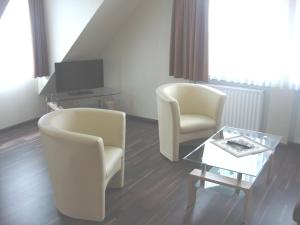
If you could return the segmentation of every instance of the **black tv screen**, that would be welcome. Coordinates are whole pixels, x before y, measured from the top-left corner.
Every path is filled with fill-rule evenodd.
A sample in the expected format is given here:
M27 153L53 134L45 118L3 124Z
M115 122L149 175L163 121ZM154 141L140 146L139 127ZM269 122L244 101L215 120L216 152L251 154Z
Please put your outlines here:
M103 60L87 60L85 61L73 61L67 62L55 63L56 85L56 92L68 92L82 90L98 88L104 86L103 73Z

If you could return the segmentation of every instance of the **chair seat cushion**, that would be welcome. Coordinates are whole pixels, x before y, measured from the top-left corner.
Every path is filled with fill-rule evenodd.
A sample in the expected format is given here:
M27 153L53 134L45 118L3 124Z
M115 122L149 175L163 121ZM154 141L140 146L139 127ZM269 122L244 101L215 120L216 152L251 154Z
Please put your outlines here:
M181 115L180 116L180 132L183 133L188 133L205 130L214 129L216 126L216 122L212 119L210 117L198 115L190 114L183 114Z
M113 176L117 171L121 169L121 160L123 153L121 148L119 148L112 146L104 146L105 159L106 167L106 176L109 177Z

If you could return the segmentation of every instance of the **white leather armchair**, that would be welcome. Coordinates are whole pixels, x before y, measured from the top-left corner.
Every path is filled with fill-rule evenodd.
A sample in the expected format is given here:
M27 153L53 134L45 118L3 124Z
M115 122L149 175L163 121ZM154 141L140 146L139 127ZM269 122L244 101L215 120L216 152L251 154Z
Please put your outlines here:
M158 116L159 130L160 152L171 161L179 161L179 143L195 139L208 137L214 133L219 127L224 104L225 103L226 95L220 91L210 87L198 84L184 83L175 83L171 84L168 84L158 87L156 91L157 98Z
M98 221L102 221L105 216L105 194L106 186L121 188L124 184L124 161L125 139L125 113L116 111L98 109L78 108L76 109L64 109L52 112L45 115L39 120L38 124L42 138L42 142L54 191L55 204L58 210L65 215L75 218Z

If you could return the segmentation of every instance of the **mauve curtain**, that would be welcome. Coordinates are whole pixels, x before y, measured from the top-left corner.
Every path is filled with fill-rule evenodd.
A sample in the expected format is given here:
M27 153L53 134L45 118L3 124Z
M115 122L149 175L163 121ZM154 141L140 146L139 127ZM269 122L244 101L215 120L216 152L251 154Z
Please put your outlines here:
M33 41L34 63L34 77L38 77L47 76L49 75L48 56L48 54L46 36L44 18L44 11L43 0L28 0L31 20L32 39Z
M173 0L173 7L172 24L171 33L170 58L170 76L173 76L177 78L183 78L194 81L208 81L208 0Z
M9 1L10 0L0 0L0 20L1 18L1 17Z

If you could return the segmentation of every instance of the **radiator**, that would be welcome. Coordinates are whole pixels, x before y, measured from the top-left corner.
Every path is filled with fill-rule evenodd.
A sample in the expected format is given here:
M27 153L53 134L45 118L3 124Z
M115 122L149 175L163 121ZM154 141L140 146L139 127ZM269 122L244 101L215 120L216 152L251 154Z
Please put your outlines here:
M264 91L262 90L251 89L235 87L228 86L214 85L209 85L223 92L227 95L226 101L224 107L221 123L221 126L229 126L251 130L260 131L262 121L263 107L264 95Z

